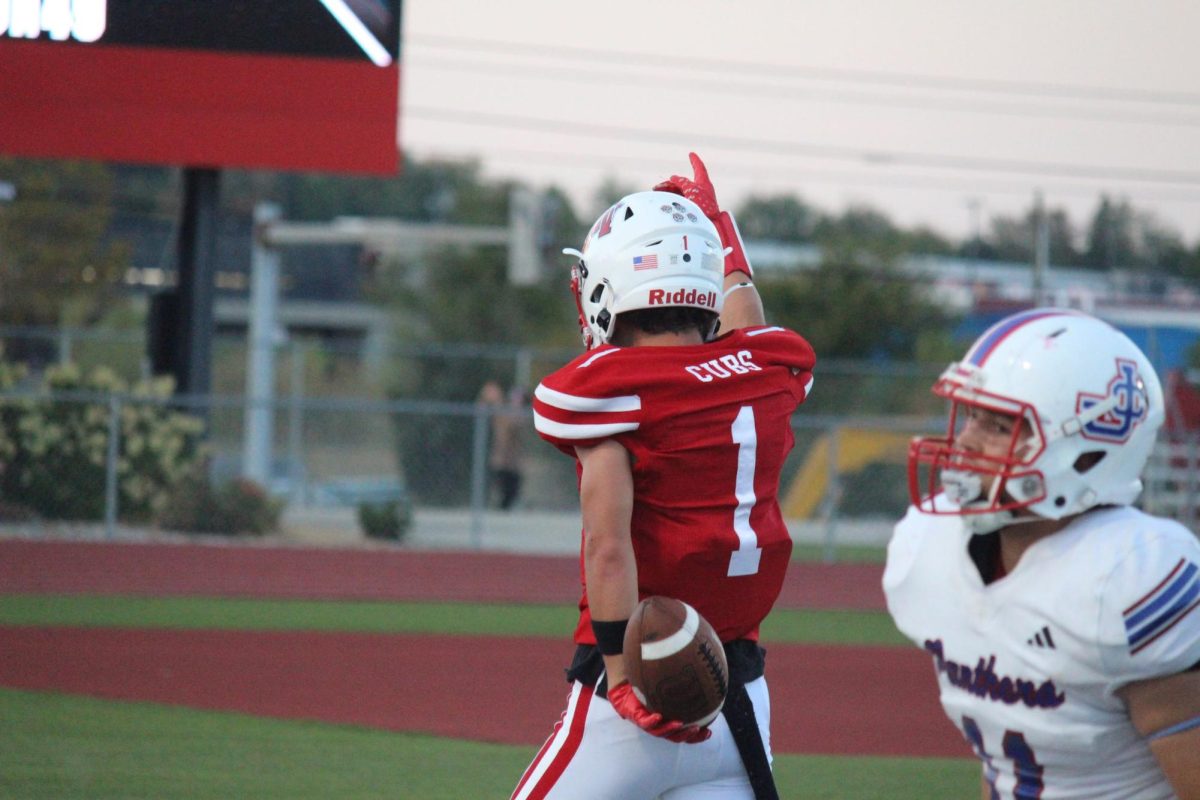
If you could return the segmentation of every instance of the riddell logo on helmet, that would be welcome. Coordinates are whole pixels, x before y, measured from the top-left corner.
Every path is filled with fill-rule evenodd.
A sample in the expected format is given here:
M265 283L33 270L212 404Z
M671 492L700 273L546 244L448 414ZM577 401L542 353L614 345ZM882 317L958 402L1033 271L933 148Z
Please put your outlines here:
M651 289L648 295L648 305L697 305L712 308L716 308L717 298L717 292L701 292L696 289L685 290L681 289L671 292L660 289Z

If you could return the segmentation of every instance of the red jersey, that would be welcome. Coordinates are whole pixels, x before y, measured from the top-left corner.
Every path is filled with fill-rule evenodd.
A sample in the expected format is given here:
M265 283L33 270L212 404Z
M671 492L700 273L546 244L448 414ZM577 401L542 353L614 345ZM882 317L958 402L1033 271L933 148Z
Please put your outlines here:
M536 389L533 405L536 428L542 437L571 456L576 446L590 446L612 437L631 453L634 488L632 542L637 564L639 598L663 594L691 604L711 623L723 641L744 638L756 640L759 626L779 594L793 547L777 499L781 469L794 441L789 418L810 390L815 357L811 347L800 335L780 327L744 328L700 345L622 348L606 345L585 353L547 377ZM582 598L575 642L594 644L581 556Z

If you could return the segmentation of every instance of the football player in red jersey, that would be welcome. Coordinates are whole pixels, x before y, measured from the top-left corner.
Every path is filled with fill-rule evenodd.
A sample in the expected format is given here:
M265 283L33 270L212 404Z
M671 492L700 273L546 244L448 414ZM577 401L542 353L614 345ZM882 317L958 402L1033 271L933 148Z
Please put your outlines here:
M695 798L740 800L777 797L770 770L769 702L758 628L778 596L793 547L777 499L781 468L794 440L789 418L810 391L815 358L811 346L796 332L764 325L763 310L734 220L720 209L703 163L692 153L694 178L674 176L653 190L625 196L596 220L576 258L572 283L587 351L538 385L533 402L536 428L543 438L577 460L583 527L581 558L582 593L567 712L518 783L513 800ZM666 720L646 709L624 675L621 655L625 625L639 599L662 594L688 602L712 624L725 645L730 667L730 691L722 714L706 729Z

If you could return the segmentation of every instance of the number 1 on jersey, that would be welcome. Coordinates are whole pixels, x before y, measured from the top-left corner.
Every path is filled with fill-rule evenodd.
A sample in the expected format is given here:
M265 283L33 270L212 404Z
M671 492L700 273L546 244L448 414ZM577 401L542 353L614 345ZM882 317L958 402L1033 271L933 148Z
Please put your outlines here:
M739 539L739 548L732 553L727 574L732 577L757 574L762 550L758 546L757 535L750 523L751 512L756 502L754 483L757 449L756 429L752 406L742 406L732 425L732 441L738 445L738 457L735 484L735 495L737 503L734 513L733 528Z

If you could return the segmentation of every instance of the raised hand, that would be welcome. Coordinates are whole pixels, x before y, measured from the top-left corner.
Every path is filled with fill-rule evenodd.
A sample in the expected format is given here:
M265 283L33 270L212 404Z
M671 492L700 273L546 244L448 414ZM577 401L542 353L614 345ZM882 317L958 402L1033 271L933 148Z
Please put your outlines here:
M694 173L694 178L674 175L654 186L655 190L679 194L695 203L714 224L719 234L723 246L731 249L725 260L725 276L741 272L748 278L753 276L736 223L730 213L720 209L711 180L703 162L695 152L688 154Z
M696 153L689 153L689 159L693 167L694 179L675 175L653 187L657 191L665 191L679 194L697 204L709 219L716 222L721 213L713 185L703 162Z

